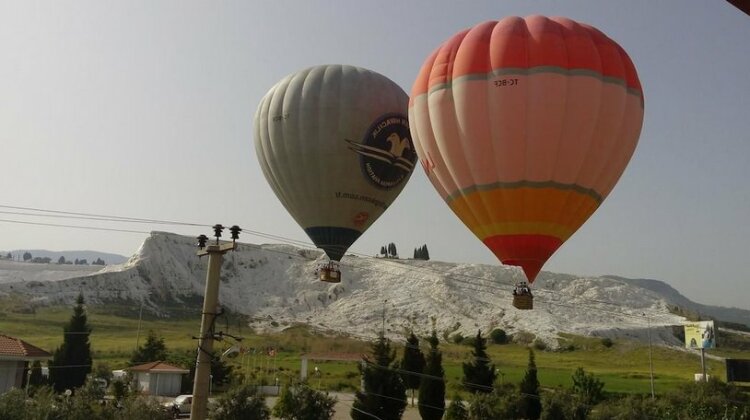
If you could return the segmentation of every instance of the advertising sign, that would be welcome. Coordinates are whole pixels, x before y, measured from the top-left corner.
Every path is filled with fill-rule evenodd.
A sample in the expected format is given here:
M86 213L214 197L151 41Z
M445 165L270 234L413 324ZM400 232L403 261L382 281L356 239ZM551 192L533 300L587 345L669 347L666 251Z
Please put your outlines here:
M700 321L698 322L689 322L684 325L685 331L685 344L687 348L700 349L700 348L711 349L716 347L715 340L716 335L713 321Z

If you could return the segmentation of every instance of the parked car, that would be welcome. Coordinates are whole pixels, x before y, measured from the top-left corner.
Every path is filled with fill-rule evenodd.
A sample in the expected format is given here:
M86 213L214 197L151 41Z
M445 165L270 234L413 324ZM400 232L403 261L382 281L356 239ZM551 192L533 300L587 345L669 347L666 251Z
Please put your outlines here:
M167 409L170 410L175 417L178 417L184 414L190 414L191 410L192 400L192 395L180 395L176 397L175 396L174 400L166 402L162 405Z

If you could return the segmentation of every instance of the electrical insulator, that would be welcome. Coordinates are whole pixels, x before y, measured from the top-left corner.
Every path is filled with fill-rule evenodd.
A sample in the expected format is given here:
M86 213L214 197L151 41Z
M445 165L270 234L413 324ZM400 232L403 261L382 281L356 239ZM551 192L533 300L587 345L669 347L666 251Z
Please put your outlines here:
M203 249L206 245L208 238L206 235L201 234L201 235L197 237L199 249Z
M235 225L233 225L230 229L232 241L235 242L238 238L239 240L239 234L242 230L239 226Z
M222 232L224 228L221 224L217 224L213 226L214 234L218 243L218 239L222 236Z

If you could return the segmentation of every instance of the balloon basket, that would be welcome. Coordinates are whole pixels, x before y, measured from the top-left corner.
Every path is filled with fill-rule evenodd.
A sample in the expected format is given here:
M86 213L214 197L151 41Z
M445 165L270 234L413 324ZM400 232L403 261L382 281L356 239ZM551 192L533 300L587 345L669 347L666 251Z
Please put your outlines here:
M533 310L533 296L529 294L527 295L514 295L513 298L513 303L512 303L514 307L520 310Z
M533 309L533 296L531 290L526 282L520 282L515 285L513 292L513 306L520 310L529 310Z
M333 262L328 263L323 266L319 267L316 271L318 279L321 281L329 283L341 283L341 273L338 267L338 265Z

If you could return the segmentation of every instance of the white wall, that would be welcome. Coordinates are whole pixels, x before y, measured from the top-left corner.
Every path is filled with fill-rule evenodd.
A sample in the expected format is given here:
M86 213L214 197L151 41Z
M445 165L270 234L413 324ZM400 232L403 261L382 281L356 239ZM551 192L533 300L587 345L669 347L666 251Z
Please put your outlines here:
M180 394L182 374L172 373L152 373L150 379L150 386L149 393L152 395L171 396L175 396Z
M23 374L24 362L22 361L0 361L0 393L5 393L13 387L21 387Z
M180 394L182 374L174 373L155 373L137 372L134 379L140 392L149 394L150 395L175 396Z

